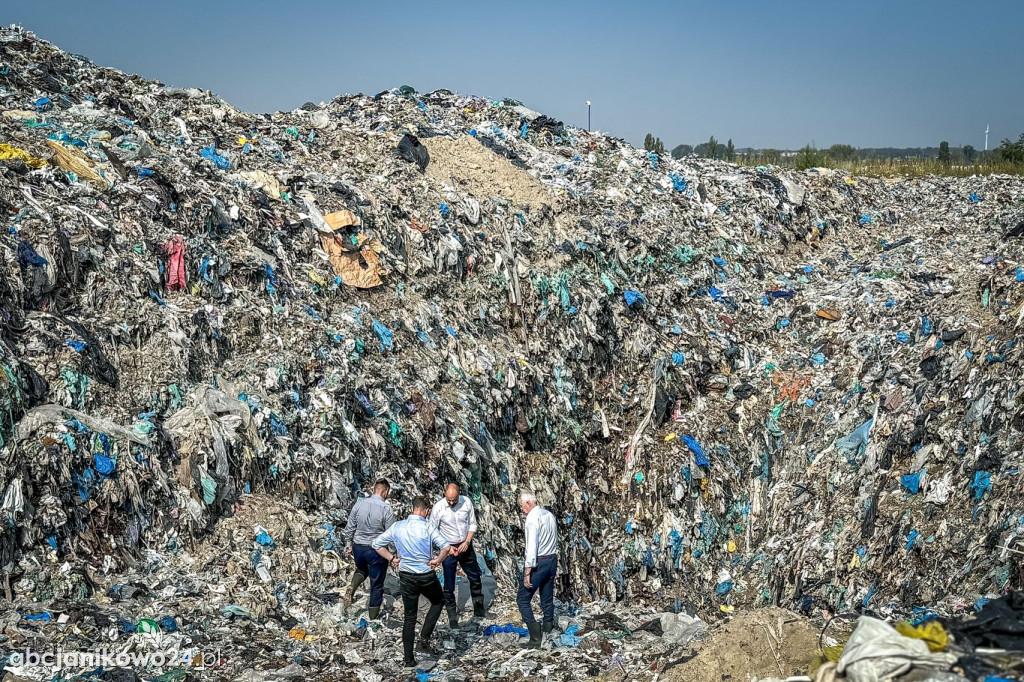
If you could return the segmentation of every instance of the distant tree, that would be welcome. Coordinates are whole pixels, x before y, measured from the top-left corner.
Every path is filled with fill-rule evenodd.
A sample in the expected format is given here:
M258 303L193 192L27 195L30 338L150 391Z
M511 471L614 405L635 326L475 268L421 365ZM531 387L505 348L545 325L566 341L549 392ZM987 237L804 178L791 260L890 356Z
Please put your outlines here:
M1020 163L1024 164L1024 134L1023 132L1017 142L1012 142L1008 139L1004 139L999 147L994 150L994 157L997 159L1014 163Z
M714 136L712 135L707 145L707 158L717 159L720 151L720 146L721 146Z
M795 167L799 170L804 170L817 167L821 165L823 160L822 155L814 146L809 144L800 150L795 157Z
M976 158L977 154L976 150L973 146L969 145L964 145L962 148L962 152L966 163L973 163Z
M672 158L679 159L694 153L694 147L686 144L680 144L671 150L671 154Z
M653 152L660 157L664 156L665 152L665 147L661 140L649 133L645 136L644 145L644 149L649 152Z
M940 163L950 164L951 158L949 143L946 141L942 141L939 146L938 159Z
M732 162L735 161L736 156L735 149L732 139L730 138L727 142L724 153L725 160Z
M837 161L851 161L857 159L857 152L851 145L845 144L835 144L827 149L827 155L831 158Z
M773 149L765 149L760 151L760 157L765 163L774 164L778 164L781 158L781 154L779 150Z

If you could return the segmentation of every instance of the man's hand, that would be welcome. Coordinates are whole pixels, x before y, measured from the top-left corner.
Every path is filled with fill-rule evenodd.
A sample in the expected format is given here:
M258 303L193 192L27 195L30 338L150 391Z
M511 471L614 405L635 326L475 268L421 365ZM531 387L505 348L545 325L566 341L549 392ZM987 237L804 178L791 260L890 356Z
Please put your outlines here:
M428 562L428 567L432 569L432 570L436 570L438 566L442 563L439 557L435 557Z
M458 555L467 551L469 547L469 542L470 541L466 540L457 547L453 552L453 554Z
M393 556L391 560L391 566L398 570L400 565L400 558L397 556Z
M524 575L524 580L523 585L528 589L532 589L531 577L529 571L526 571Z
M345 549L345 553L348 557L353 555L353 551L351 546L347 546Z

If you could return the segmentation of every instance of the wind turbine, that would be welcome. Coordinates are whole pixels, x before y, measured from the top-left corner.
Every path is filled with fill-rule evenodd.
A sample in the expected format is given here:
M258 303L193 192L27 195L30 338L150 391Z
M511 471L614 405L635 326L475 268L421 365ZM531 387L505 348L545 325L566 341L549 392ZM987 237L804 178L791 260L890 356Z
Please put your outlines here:
M985 151L989 150L988 149L989 124L986 125L985 136Z

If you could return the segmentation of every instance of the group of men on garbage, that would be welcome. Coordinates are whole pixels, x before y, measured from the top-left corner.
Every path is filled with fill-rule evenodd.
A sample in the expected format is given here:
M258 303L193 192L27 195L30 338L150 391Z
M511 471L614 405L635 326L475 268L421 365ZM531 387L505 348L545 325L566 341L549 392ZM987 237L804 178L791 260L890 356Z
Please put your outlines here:
M446 487L444 496L432 505L424 496L412 499L410 515L400 522L387 502L391 485L383 478L375 482L372 496L360 498L350 511L344 535L356 568L345 598L346 605L351 605L358 587L369 578L370 584L368 614L371 621L379 617L384 594L384 584L389 563L398 573L404 609L403 638L404 666L416 666L414 652L433 654L429 641L444 605L452 628L459 626L455 592L456 572L460 565L469 582L475 619L485 616L483 585L473 542L477 529L475 509L471 500L461 494L458 484L452 483ZM527 648L539 648L545 635L554 628L554 580L557 570L557 526L555 516L539 505L534 493L522 492L517 501L525 517L525 550L524 573L518 589L517 604L530 635ZM414 641L419 600L422 595L430 602L418 643ZM544 622L536 623L531 604L533 595L539 591ZM443 587L435 572L439 566L443 569Z

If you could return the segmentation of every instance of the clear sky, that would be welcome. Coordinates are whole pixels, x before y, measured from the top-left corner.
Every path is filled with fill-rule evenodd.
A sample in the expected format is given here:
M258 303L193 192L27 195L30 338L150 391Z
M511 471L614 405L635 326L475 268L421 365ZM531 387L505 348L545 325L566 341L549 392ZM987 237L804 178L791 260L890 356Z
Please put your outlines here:
M493 98L514 97L534 109L576 125L586 125L586 100L593 100L593 127L638 144L651 131L667 145L732 138L737 147L797 148L811 142L822 148L838 142L861 146L937 146L941 140L983 148L985 124L991 124L990 147L1024 132L1024 0L750 0L439 2L416 1L244 0L7 0L0 11L0 23L20 23L41 37L97 62L174 85L207 88L241 108L258 112L289 109L344 93L374 93L408 83L422 92L442 88Z

